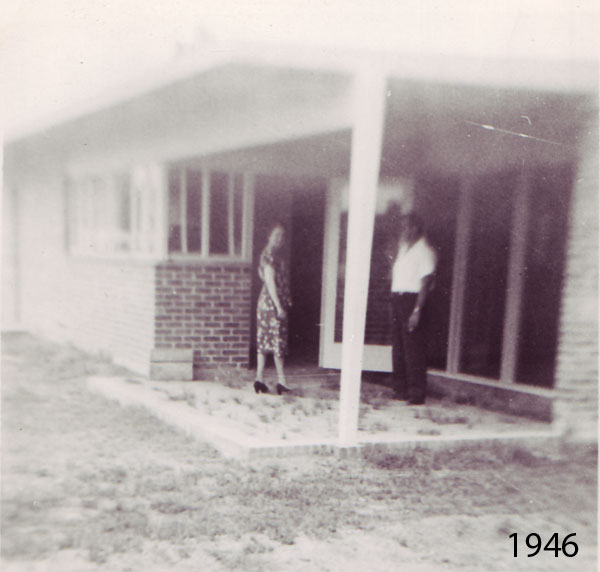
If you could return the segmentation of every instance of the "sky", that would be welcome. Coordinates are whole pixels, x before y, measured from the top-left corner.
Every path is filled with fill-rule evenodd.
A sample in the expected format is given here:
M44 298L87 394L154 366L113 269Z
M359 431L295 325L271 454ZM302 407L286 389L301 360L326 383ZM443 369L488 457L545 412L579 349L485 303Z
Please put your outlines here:
M89 98L152 70L162 68L187 46L197 44L211 50L210 39L223 43L247 42L263 44L275 49L283 43L326 50L332 47L390 50L407 53L437 53L518 58L589 58L598 56L598 2L594 0L402 0L100 0L12 0L4 3L0 23L0 67L2 123L5 135L16 132L35 118L52 117L53 113Z

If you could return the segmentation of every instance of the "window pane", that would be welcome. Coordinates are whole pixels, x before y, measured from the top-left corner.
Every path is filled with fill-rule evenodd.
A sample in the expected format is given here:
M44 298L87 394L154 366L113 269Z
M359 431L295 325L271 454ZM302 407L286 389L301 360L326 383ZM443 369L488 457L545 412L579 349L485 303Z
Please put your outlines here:
M92 189L91 196L92 206L91 204L92 212L92 228L98 233L102 230L106 216L106 206L103 201L104 183L99 177L94 177L92 181Z
M111 191L110 186L105 179L96 176L93 181L93 186L92 203L94 222L93 228L94 230L94 247L97 252L109 252L111 249L112 230L111 225Z
M468 254L464 321L461 339L461 357L460 372L498 379L500 374L503 331L511 230L513 191L516 185L517 178L515 173L495 173L481 178L477 181L474 196L474 210Z
M229 254L228 235L228 177L226 173L211 173L210 180L210 248L209 250L210 254Z
M115 185L116 198L117 216L117 228L123 231L129 231L131 226L131 207L130 184L130 175L126 173L123 173L116 176Z
M149 169L148 176L148 183L142 198L144 204L143 213L144 220L143 225L143 246L146 252L154 252L156 247L157 239L157 210L160 181L157 185L156 172Z
M519 334L519 352L516 377L518 382L551 387L553 382L558 334L562 280L564 268L570 190L572 183L572 173L570 167L539 170L531 182L530 193L531 203L526 246L527 250L525 263L521 321Z
M181 177L181 172L177 169L171 169L169 172L169 193L168 216L169 227L168 234L168 248L169 252L181 252L181 195L180 191Z
M113 235L111 241L111 250L118 252L125 252L130 250L131 208L130 181L130 176L126 173L120 173L113 177L111 183L112 204L111 221L111 234Z
M234 198L233 202L234 214L233 218L234 222L234 255L241 256L242 252L242 242L243 220L243 201L244 197L243 192L243 175L236 175L234 181Z
M78 244L86 249L92 249L92 230L93 220L92 215L93 209L91 180L86 180L82 181L80 189L80 198L79 207L81 215L81 223L80 227L81 231L81 242Z
M69 250L76 248L78 245L80 240L79 231L79 207L78 203L79 193L78 194L79 186L73 181L67 180L66 184L67 202L68 215L67 246Z
M198 170L187 169L187 183L186 187L187 197L187 246L188 252L195 252L197 253L201 251L201 233L202 211L202 172Z

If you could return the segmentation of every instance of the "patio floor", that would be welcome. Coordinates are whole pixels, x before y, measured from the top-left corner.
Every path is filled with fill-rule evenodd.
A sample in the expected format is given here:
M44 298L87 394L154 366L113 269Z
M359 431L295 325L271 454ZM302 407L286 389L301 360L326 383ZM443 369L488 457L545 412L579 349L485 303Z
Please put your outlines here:
M362 382L359 418L358 444L353 447L339 447L338 436L339 372L298 367L289 370L288 383L294 390L292 394L280 396L273 393L257 395L253 392L251 376L219 379L215 381L151 381L141 378L88 378L88 388L126 406L142 406L157 417L199 439L210 443L226 455L238 457L261 455L287 455L318 451L329 452L354 453L370 447L383 447L397 449L412 449L416 447L449 447L475 443L513 440L527 441L554 440L559 436L550 424L482 409L475 406L458 404L442 399L429 398L425 406L408 406L405 402L396 400L390 388L366 381ZM266 377L267 383L274 389L275 380Z

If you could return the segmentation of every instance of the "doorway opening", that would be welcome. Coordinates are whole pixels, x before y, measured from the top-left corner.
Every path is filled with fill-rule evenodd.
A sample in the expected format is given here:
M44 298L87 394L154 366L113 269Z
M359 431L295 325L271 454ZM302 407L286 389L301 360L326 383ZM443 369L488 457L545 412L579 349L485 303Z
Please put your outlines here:
M258 272L258 265L261 253L265 246L270 232L276 223L283 223L286 233L284 248L288 264L292 303L289 313L288 332L288 354L285 361L289 365L314 367L318 365L321 328L321 299L325 212L327 181L323 178L267 176L257 176L255 182L255 200L252 273L251 337L249 363L251 368L256 367L256 306L262 285ZM271 357L266 362L270 364Z

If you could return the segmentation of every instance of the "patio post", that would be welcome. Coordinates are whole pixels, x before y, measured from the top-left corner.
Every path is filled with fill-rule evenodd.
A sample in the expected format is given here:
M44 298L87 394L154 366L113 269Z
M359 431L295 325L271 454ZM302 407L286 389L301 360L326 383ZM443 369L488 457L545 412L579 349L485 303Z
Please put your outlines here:
M379 176L386 97L386 75L374 65L362 70L355 76L354 109L350 176L343 323L342 357L339 420L339 442L341 446L349 446L357 444L358 420L366 313L377 188Z
M511 383L516 380L517 373L521 320L523 308L523 294L525 279L527 248L527 233L531 207L528 174L523 165L520 173L519 180L516 190L515 205L513 213L513 228L510 247L507 292L506 311L503 332L501 369L500 378L501 382Z

